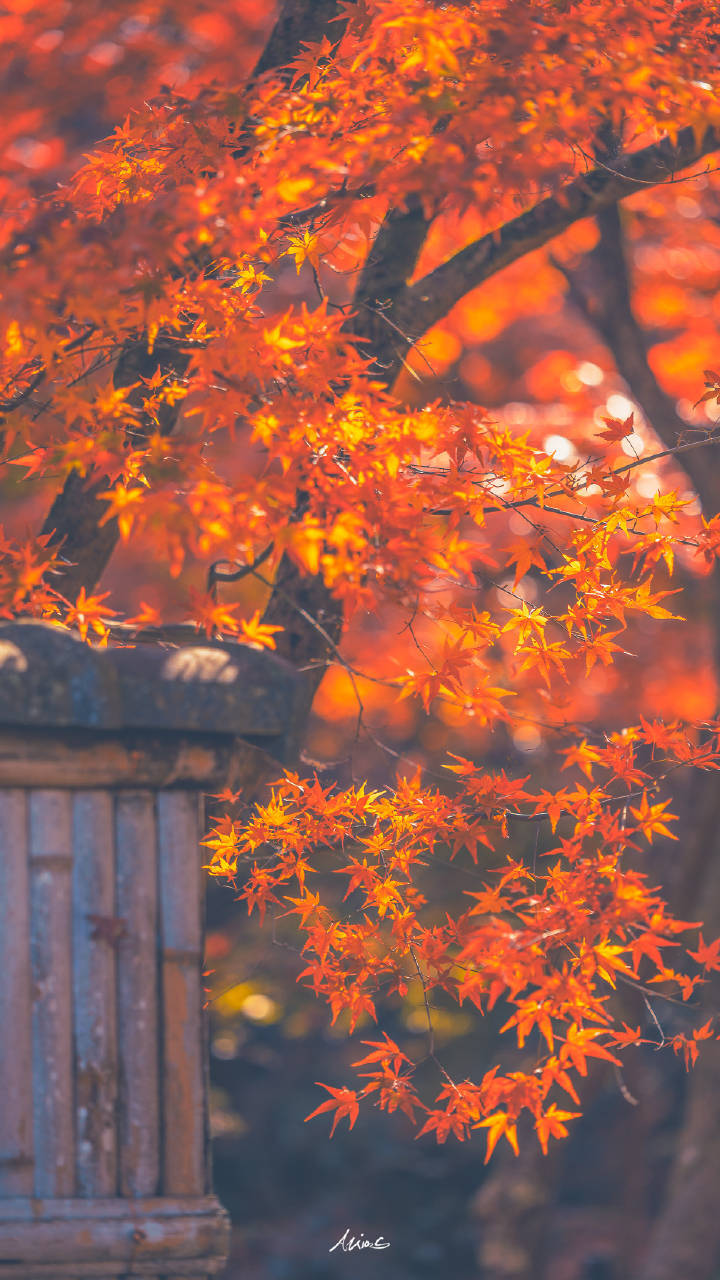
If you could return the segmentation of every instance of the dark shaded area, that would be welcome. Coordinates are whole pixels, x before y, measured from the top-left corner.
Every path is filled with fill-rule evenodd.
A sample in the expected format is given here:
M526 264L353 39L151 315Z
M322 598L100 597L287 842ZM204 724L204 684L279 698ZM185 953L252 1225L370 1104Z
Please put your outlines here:
M344 1123L329 1141L329 1125L322 1116L305 1124L304 1119L325 1097L316 1080L337 1084L351 1081L349 1063L366 1053L359 1041L377 1034L372 1024L358 1030L351 1040L330 1030L328 1010L303 988L292 986L301 966L295 954L272 946L270 933L245 920L230 891L210 886L209 924L228 920L239 945L233 949L231 966L239 978L251 971L258 989L288 994L283 1018L271 1025L254 1024L248 1017L212 1016L211 1078L215 1105L214 1176L218 1193L234 1219L233 1258L226 1277L315 1279L341 1277L354 1262L339 1249L329 1252L347 1229L357 1238L390 1240L390 1249L374 1251L364 1262L378 1278L435 1275L440 1270L461 1278L475 1275L474 1228L467 1208L481 1176L483 1144L438 1146L432 1138L413 1142L413 1131L404 1115L388 1117L367 1106L351 1132ZM408 1034L395 1007L382 1026L421 1056L422 1036Z
M437 1144L431 1135L417 1141L406 1117L382 1114L366 1103L352 1131L341 1121L331 1141L328 1116L303 1121L327 1096L315 1084L354 1085L351 1063L367 1052L360 1042L386 1030L415 1060L425 1053L424 1029L416 1008L395 1000L382 1007L378 1024L358 1028L352 1038L330 1027L330 1011L294 980L302 967L301 958L246 915L231 891L212 883L208 903L209 938L229 938L231 947L213 979L214 990L262 993L278 1004L269 1023L250 1016L251 1003L233 1013L218 999L212 1009L211 1057L215 1187L233 1219L233 1251L225 1280L341 1279L351 1266L371 1267L373 1276L409 1279L443 1273L461 1280L633 1280L652 1224L659 1214L680 1131L688 1079L681 1063L670 1053L642 1047L631 1054L621 1077L610 1064L597 1062L584 1088L582 1117L571 1125L570 1138L543 1155L530 1130L521 1134L520 1158L500 1146L490 1166L485 1166L485 1136L480 1130L469 1143ZM453 1021L448 1007L448 1021L439 1015L438 1057L456 1078L477 1077L512 1046L497 1034L503 1016ZM339 1249L329 1252L347 1229L356 1237L389 1239L391 1247L355 1264ZM670 1005L661 1015L666 1036L687 1026L687 1013ZM631 993L626 1018L652 1034L650 1014ZM426 1074L427 1089L435 1087L435 1076Z

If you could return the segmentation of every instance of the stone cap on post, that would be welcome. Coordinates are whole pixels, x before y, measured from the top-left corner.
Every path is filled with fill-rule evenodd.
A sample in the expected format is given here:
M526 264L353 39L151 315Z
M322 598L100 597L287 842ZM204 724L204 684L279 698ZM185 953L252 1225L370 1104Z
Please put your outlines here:
M133 643L131 647L91 647L69 632L51 624L23 621L0 624L0 785L81 786L250 786L274 767L292 758L300 730L299 720L305 705L303 676L273 653L223 641L204 641L181 628L182 645Z

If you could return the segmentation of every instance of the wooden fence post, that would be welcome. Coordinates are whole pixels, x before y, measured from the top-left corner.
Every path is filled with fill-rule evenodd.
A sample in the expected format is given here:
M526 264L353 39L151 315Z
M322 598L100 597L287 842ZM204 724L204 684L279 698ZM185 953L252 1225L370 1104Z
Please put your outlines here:
M201 849L203 793L224 787L250 788L274 770L295 741L302 678L272 654L223 643L93 649L54 626L24 622L0 625L0 1280L86 1280L143 1275L151 1280L206 1279L222 1270L227 1256L229 1219L211 1192L202 995L203 878Z

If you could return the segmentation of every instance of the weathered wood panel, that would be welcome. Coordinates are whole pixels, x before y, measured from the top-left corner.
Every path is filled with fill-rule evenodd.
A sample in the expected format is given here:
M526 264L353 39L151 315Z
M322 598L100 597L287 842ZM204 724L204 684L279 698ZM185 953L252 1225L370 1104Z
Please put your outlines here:
M118 943L118 1029L120 1077L119 1158L119 1186L122 1196L153 1195L158 1190L160 1169L157 954L157 869L154 798L150 791L120 793L115 800L116 915L126 921L126 934Z
M30 871L33 1070L32 1074L35 1165L34 1192L39 1196L67 1196L74 1192L75 1176L72 1051L71 908L72 830L71 795L66 791L34 790L29 793L29 857Z
M39 729L22 730L0 726L0 785L7 787L99 788L125 788L134 789L195 785L208 791L220 789L230 779L233 787L265 777L277 776L278 764L261 749L220 734L196 734L181 738L176 735L128 732L112 735L70 728L47 733Z
M104 791L77 791L73 797L73 839L75 855L73 877L73 948L77 1194L82 1197L113 1196L117 1188L116 1112L118 1077L116 1022L116 948L122 928L115 915L115 881L112 796Z
M83 1263L23 1264L7 1264L2 1271L3 1280L97 1280L103 1280L107 1277L118 1277L122 1280L128 1280L132 1277L142 1277L146 1280L171 1280L166 1275L156 1272L157 1262L136 1260L129 1271L127 1263L120 1261ZM226 1259L203 1260L199 1265L193 1260L180 1260L173 1263L174 1275L183 1280L205 1280L226 1270Z
M18 790L0 791L0 1196L31 1194L33 1189L32 1057L28 843L26 793Z
M228 1219L213 1197L201 1198L209 1184L207 1153L207 1052L202 997L202 904L199 793L226 785L252 793L273 774L292 740L305 697L296 673L270 656L225 643L176 648L95 650L49 626L13 623L0 627L0 1190L0 1275L9 1280L90 1280L143 1274L151 1280L206 1279L222 1270L228 1246Z
M139 1260L161 1266L185 1258L194 1259L197 1271L199 1259L213 1251L215 1244L216 1218L186 1218L179 1212L174 1216L139 1219L135 1225L128 1219L122 1222L98 1219L78 1220L70 1223L56 1220L41 1220L31 1223L6 1224L4 1228L3 1250L26 1262L48 1262L71 1257L76 1262L120 1261L133 1265Z
M0 1273L30 1277L41 1275L163 1275L194 1275L202 1278L220 1269L227 1249L229 1228L227 1215L213 1198L123 1202L117 1213L117 1201L81 1202L93 1210L82 1217L70 1204L70 1212L62 1213L63 1203L34 1201L32 1214L3 1218L0 1239Z
M2 1271L3 1280L103 1280L107 1277L118 1277L122 1280L128 1280L132 1277L142 1277L146 1280L171 1280L156 1271L157 1263L136 1260L129 1271L128 1264L120 1261L83 1263L23 1264L7 1264ZM226 1259L203 1260L199 1265L193 1260L180 1260L173 1263L174 1275L182 1280L205 1280L226 1270Z
M144 1217L152 1220L180 1216L186 1218L219 1217L224 1220L228 1216L213 1195L197 1197L141 1196L129 1201L121 1196L88 1200L73 1197L43 1198L17 1196L0 1199L0 1224L10 1222L34 1222L41 1218L51 1220L84 1221L98 1219L138 1222Z
M205 1138L201 968L202 964L202 880L200 847L200 801L196 792L160 792L157 799L161 953L162 957L163 1009L162 1093L163 1103L163 1191L168 1194L201 1195L205 1189Z
M157 1263L134 1262L131 1271L123 1262L68 1264L7 1264L2 1273L4 1280L97 1280L103 1280L107 1277L119 1277L123 1280L128 1280L132 1277L142 1277L146 1280L170 1280L166 1276L158 1274L155 1268ZM183 1280L204 1280L225 1271L226 1263L222 1259L209 1262L203 1262L199 1271L194 1261L181 1261L174 1263L175 1275Z

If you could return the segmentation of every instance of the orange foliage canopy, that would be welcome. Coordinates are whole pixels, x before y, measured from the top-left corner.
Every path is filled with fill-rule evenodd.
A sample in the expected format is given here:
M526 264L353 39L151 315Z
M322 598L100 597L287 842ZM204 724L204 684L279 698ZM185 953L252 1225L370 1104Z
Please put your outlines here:
M73 5L17 0L4 7L2 53L12 101L1 122L0 371L6 472L5 491L15 510L1 548L0 608L5 616L45 617L108 644L120 607L139 626L179 611L208 633L275 648L280 632L261 612L281 559L320 579L345 615L345 639L337 646L316 618L318 649L358 699L378 689L454 726L478 752L541 725L559 764L580 778L563 786L550 767L521 779L456 754L446 757L443 785L401 773L394 789L326 788L290 773L246 821L222 820L208 838L212 874L240 882L247 908L291 914L305 935L306 979L350 1024L376 1017L376 997L421 984L433 1057L431 993L486 1011L502 1001L519 1045L535 1049L532 1065L455 1082L441 1065L436 1099L420 1100L411 1059L388 1037L368 1042L358 1090L332 1088L320 1108L355 1121L360 1098L406 1114L440 1139L486 1127L489 1156L501 1136L517 1151L517 1119L527 1111L543 1148L566 1132L588 1056L612 1061L642 1034L616 1024L609 998L618 981L690 995L718 963L716 943L686 954L678 937L695 925L674 919L633 855L673 831L662 784L678 767L718 768L720 723L701 715L688 725L651 719L606 732L577 725L576 688L620 663L679 616L669 579L679 558L687 574L710 569L720 550L720 517L666 483L666 461L711 439L720 382L711 370L693 434L645 455L630 405L594 420L586 399L547 441L471 401L418 392L428 362L450 365L475 333L490 340L511 321L517 297L539 308L560 278L547 257L532 272L523 258L557 235L561 266L584 248L581 220L639 191L660 253L676 196L670 180L720 147L720 54L715 6L702 0L457 0L373 0L320 6L328 20L288 57L252 69L265 38L263 7L245 2ZM100 489L103 527L115 524L140 586L63 594L63 539L20 529L52 488L79 474ZM444 860L474 864L483 883L442 919L422 892L422 869ZM538 400L598 385L598 366L553 355L530 371ZM234 601L205 590L199 574L224 560L245 567L255 593ZM650 323L679 306L668 285L641 294ZM343 879L345 907L313 885L328 866ZM517 830L544 833L540 856L518 854ZM708 1026L671 1042L690 1063ZM717 188L706 174L694 202L708 212ZM490 363L477 354L467 380L492 378ZM514 261L516 296L501 278L473 291ZM703 368L691 360L693 389L702 397ZM368 618L385 627L386 642L369 639ZM650 463L659 467L657 487L639 484ZM117 376L132 344L144 358Z

